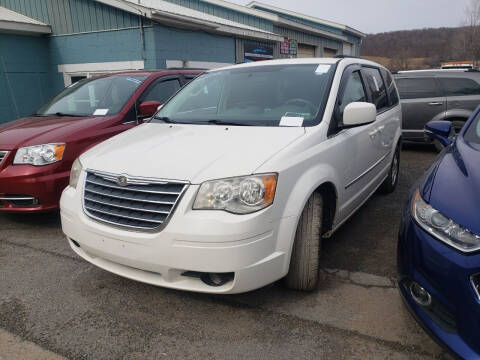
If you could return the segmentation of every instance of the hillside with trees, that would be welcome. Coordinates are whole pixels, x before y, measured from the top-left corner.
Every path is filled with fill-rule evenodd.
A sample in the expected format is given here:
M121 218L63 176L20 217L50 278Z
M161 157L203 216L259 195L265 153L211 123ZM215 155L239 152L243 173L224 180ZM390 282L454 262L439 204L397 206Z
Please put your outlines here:
M432 68L438 68L442 62L449 61L472 60L472 51L469 40L469 27L462 27L460 28L444 28L398 31L368 35L364 40L362 44L362 57L368 58L379 62L393 70L423 69Z
M362 47L362 56L380 63L394 71L403 70L437 68L444 62L451 61L469 61L478 67L480 58L480 0L469 0L464 10L465 16L462 27L454 28L430 28L415 30L397 31L368 35L364 40Z

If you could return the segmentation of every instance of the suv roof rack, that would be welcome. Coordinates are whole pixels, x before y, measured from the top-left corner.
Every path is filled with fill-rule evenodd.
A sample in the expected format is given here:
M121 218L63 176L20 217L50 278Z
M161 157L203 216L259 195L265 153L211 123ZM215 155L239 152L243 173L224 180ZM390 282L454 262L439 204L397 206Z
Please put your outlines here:
M335 55L334 58L358 58L357 56L350 55L346 55L340 54L339 55Z

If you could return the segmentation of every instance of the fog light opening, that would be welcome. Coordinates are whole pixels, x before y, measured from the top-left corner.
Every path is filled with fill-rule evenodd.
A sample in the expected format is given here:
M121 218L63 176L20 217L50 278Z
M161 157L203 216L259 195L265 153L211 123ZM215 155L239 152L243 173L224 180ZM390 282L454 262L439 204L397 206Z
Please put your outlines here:
M206 284L210 286L214 286L216 287L221 286L232 280L233 280L234 274L235 273L203 273L201 277L201 280Z
M416 282L412 282L409 287L410 293L414 301L420 305L423 306L427 307L431 305L432 301L431 295L430 295L428 291L419 284Z

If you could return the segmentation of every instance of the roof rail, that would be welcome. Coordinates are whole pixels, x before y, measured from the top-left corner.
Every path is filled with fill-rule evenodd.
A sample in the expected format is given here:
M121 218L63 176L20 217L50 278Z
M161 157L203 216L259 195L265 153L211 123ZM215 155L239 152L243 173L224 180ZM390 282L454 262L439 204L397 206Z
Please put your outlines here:
M206 68L197 68L181 67L168 67L163 70L195 70L193 71L198 70L210 70Z
M359 58L356 56L350 55L346 55L340 54L339 55L335 55L334 58Z

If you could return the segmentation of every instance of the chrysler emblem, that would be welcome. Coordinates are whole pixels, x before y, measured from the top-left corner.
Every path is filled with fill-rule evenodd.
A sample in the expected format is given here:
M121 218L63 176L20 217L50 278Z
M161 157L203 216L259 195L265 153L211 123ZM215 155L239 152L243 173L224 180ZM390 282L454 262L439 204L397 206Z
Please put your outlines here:
M117 184L120 186L124 186L128 185L128 180L126 176L119 176L116 180Z

